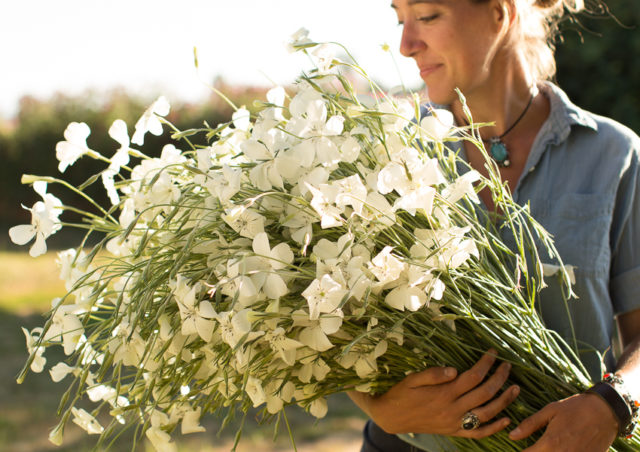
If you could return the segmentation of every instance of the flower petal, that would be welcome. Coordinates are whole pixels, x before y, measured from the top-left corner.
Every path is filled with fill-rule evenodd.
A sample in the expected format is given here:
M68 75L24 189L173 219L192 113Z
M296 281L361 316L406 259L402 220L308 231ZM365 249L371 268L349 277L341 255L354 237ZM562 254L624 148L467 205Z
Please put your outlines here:
M19 225L13 227L9 229L10 238L12 242L18 245L23 245L27 243L35 237L36 231L33 225Z

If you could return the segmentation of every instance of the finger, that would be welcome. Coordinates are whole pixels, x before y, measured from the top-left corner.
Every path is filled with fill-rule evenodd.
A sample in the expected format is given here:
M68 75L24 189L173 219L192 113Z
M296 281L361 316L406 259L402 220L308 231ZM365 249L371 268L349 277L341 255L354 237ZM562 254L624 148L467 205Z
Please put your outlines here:
M511 367L510 363L502 363L498 368L494 374L483 383L462 396L457 403L459 403L461 408L464 412L484 404L494 398L500 389L501 389L508 378Z
M450 367L432 367L423 371L414 373L407 376L404 380L410 388L416 388L422 386L436 385L449 382L456 378L457 374L457 369Z
M456 381L455 389L459 396L466 393L480 384L481 384L487 374L496 360L496 351L492 349L483 355L481 359L470 369L462 373Z
M516 399L520 392L520 388L514 385L509 388L498 397L486 405L471 409L477 415L481 422L486 422L494 418Z
M512 421L508 418L501 418L494 422L482 425L476 429L472 430L467 430L461 429L457 436L469 438L476 439L484 438L492 435L506 428Z
M553 416L554 412L554 403L548 405L536 413L522 421L519 426L510 432L509 435L510 439L515 440L523 439L529 436L533 433L547 425Z

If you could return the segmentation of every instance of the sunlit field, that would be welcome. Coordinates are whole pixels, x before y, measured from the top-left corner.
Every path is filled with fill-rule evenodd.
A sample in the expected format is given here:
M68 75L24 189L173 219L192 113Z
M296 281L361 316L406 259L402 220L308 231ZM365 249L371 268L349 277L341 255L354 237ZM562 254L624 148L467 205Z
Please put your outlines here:
M30 373L21 386L14 381L26 358L25 338L20 328L24 326L30 329L43 323L42 313L48 309L53 298L63 295L64 287L58 276L55 264L55 252L33 259L26 253L4 253L0 254L0 355L4 359L0 370L0 452L35 452L46 451L75 452L90 451L95 443L95 437L90 436L70 422L66 428L64 446L56 447L47 440L50 429L57 424L56 412L58 403L65 388L65 380L57 384L52 382L47 371L41 374ZM318 421L300 409L292 407L287 411L295 442L294 447L284 424L275 432L275 425L258 425L251 413L248 417L237 450L239 452L269 452L297 450L301 452L357 452L360 447L361 430L365 418L344 394L340 394L329 399L329 416ZM217 435L221 420L210 415L202 421L208 432L176 437L180 452L220 452L232 450L236 429L232 425ZM133 443L131 435L124 434L112 447L113 452L130 451ZM142 441L135 451L153 451L148 442Z

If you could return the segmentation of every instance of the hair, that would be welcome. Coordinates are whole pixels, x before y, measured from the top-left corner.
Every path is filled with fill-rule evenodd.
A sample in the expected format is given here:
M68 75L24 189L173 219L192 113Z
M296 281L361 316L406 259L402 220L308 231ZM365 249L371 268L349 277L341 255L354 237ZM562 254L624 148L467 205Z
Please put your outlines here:
M567 15L572 16L582 11L606 8L605 4L600 0L586 0L589 5L585 5L585 0L505 0L514 2L517 12L516 23L514 31L514 41L522 52L532 75L539 80L551 80L556 74L556 65L554 56L556 40L559 36L559 24ZM482 3L490 0L471 0L478 3Z

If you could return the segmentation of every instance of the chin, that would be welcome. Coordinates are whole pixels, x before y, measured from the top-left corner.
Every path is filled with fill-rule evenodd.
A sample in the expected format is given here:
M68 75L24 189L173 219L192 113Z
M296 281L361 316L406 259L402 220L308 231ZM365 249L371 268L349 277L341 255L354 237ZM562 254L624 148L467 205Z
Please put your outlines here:
M427 86L426 88L426 92L429 102L440 105L450 105L454 100L458 99L457 93L452 89L445 90L431 89Z

